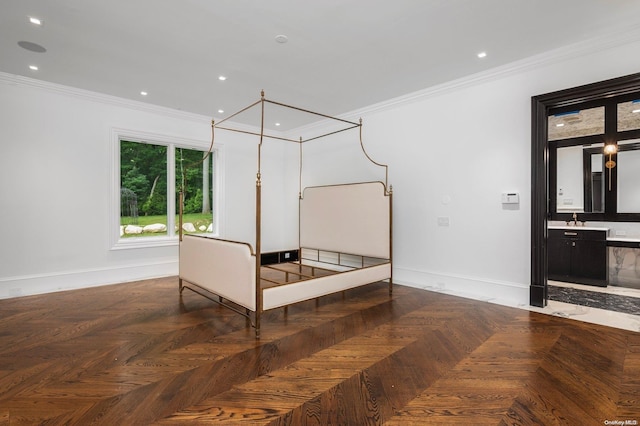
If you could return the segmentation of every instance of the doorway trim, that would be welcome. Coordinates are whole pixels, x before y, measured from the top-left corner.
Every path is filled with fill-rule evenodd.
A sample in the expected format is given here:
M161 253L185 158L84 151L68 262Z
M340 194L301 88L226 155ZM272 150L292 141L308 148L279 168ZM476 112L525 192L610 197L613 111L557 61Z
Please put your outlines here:
M549 152L547 118L550 109L572 105L625 94L640 91L640 73L630 75L532 97L531 102L531 148L531 183L532 187L531 204L531 267L530 306L545 307L548 299L547 282L547 229L549 213Z

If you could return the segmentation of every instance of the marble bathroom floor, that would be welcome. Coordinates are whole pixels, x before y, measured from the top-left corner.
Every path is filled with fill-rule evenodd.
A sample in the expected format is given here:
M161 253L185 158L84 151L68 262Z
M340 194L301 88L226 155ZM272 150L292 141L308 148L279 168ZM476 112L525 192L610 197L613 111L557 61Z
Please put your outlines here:
M613 286L605 288L553 281L549 281L549 285L556 289L549 288L551 292L557 300L550 299L546 308L527 307L529 310L546 314L579 320L581 321L634 331L640 331L640 312L638 308L640 304L640 290ZM603 297L598 297L599 293Z
M640 332L640 316L624 312L616 311L553 300L549 300L547 306L543 308L536 307L525 304L518 304L500 299L482 297L477 295L436 286L419 287L426 290L479 300L555 316L632 331ZM602 296L617 295L640 300L640 290L613 286L605 288L553 281L549 281L549 285L579 290L592 293L587 293L589 297L593 298L593 293L606 293Z
M588 291L619 295L631 297L640 298L640 289L631 288L615 286L601 287L584 285L550 280L549 279L548 284L553 286L560 287L571 288Z
M620 312L635 315L640 315L640 298L627 295L609 292L593 291L589 288L576 288L572 286L565 286L549 285L548 290L549 300L553 300L570 304L603 309L610 311Z

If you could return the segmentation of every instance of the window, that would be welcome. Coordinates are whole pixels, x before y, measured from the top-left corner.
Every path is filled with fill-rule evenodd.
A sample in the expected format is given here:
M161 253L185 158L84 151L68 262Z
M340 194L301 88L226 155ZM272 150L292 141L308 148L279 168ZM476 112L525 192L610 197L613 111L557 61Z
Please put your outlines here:
M116 131L114 152L115 174L114 215L113 248L121 248L172 245L177 242L179 222L180 194L182 190L184 208L183 213L183 232L194 233L218 234L219 219L216 211L219 197L218 190L218 162L219 152L217 148L209 154L207 148L195 147L193 142L175 141L168 138L148 138Z
M168 235L167 206L167 146L121 140L120 145L120 236L124 238L139 236L155 236Z
M576 110L564 111L560 113L553 114L548 117L548 141L554 141L564 139L603 134L605 131L605 107L596 107L580 110Z
M640 99L635 99L630 101L619 103L617 106L617 129L619 132L623 131L640 129Z

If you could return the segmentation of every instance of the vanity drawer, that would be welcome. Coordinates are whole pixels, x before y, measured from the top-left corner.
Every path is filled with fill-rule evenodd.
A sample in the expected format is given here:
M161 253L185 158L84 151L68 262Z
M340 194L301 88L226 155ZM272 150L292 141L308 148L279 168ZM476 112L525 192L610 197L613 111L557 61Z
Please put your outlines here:
M577 227L575 230L571 229L548 229L548 235L549 239L556 239L560 238L582 240L587 240L606 241L607 237L607 231L589 230L581 230Z

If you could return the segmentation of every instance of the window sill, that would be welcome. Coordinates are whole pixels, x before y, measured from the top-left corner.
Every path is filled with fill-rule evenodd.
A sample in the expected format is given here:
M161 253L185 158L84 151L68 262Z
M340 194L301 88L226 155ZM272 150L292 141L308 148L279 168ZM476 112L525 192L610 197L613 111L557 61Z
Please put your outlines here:
M123 239L118 239L116 243L111 248L111 250L120 250L146 248L172 246L178 246L178 239L177 235L172 237L140 237L138 238L134 237Z
M118 239L116 243L111 248L111 250L122 250L144 248L164 247L171 246L178 246L178 236L154 237L132 237L123 239L123 238ZM199 233L194 235L217 238L220 235L213 233Z

